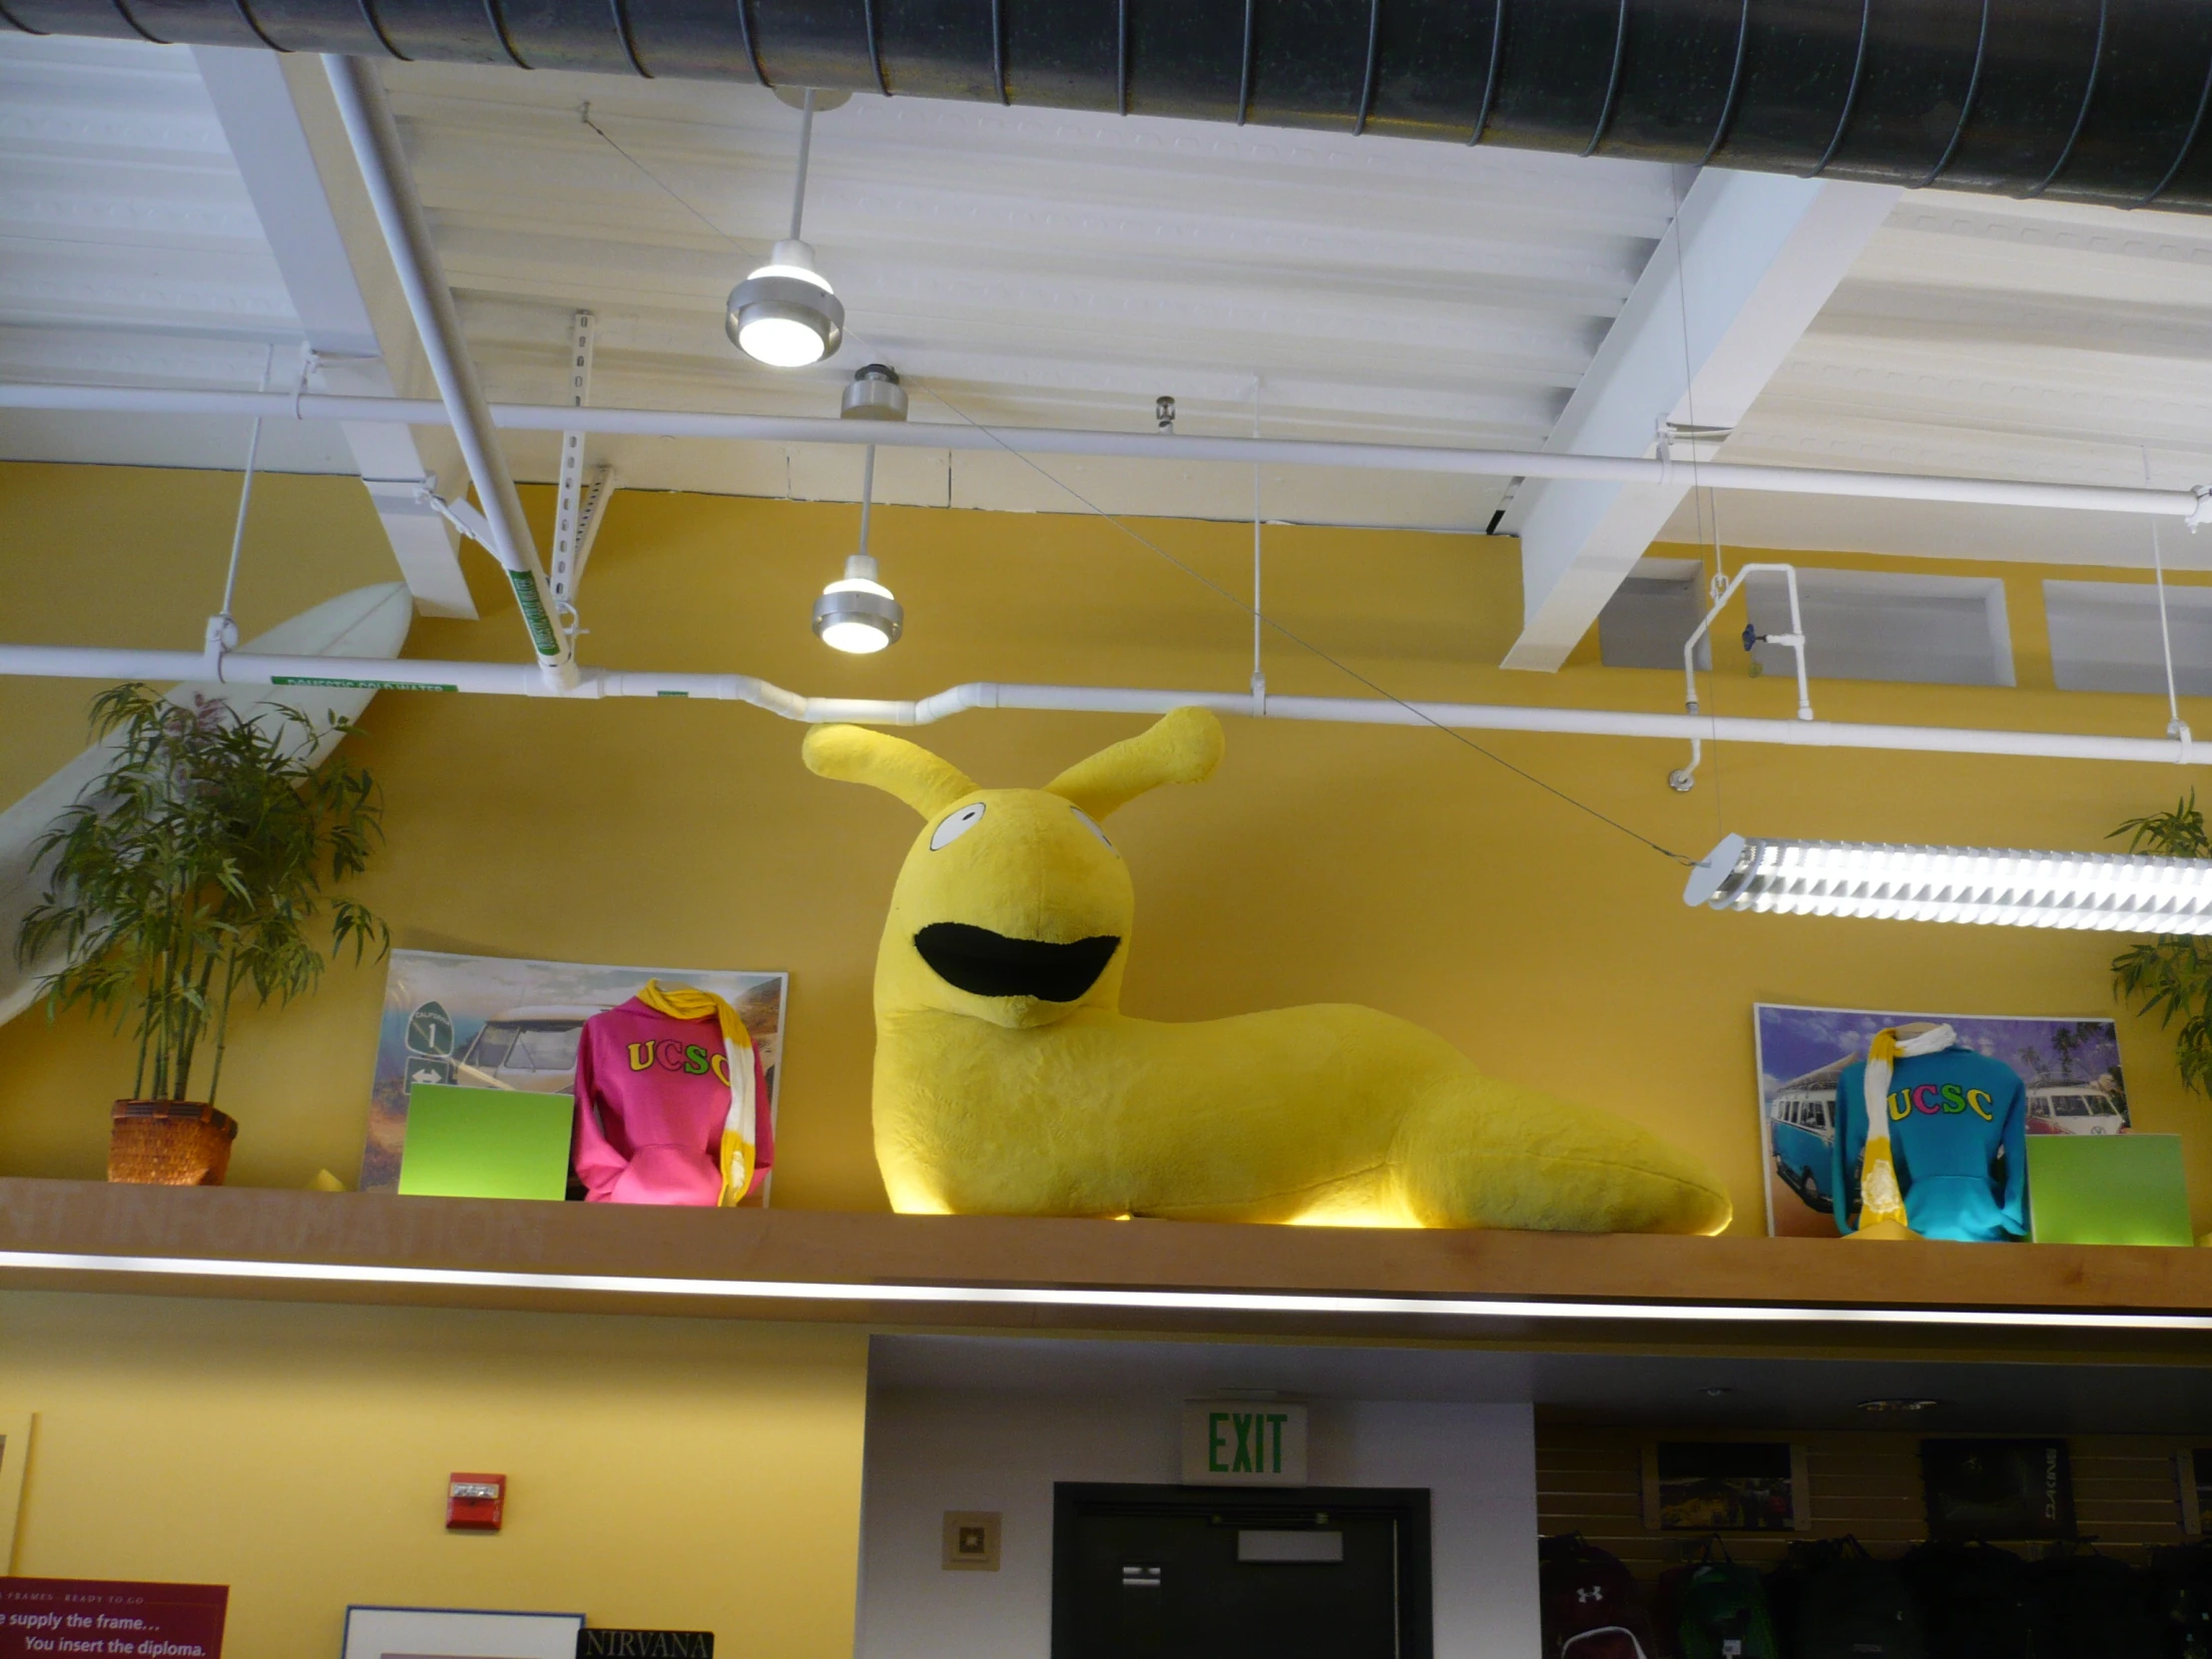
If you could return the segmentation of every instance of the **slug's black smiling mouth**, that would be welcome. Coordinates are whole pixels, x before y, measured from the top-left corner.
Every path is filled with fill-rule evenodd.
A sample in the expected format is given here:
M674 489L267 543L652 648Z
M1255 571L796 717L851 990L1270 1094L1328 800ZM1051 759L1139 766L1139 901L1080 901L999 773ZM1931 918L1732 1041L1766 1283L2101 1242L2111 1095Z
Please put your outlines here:
M1018 938L966 923L940 922L924 926L912 937L916 949L930 969L955 988L985 997L1026 996L1049 1002L1074 1002L1085 994L1104 970L1121 941L1115 935L1098 935L1063 944Z

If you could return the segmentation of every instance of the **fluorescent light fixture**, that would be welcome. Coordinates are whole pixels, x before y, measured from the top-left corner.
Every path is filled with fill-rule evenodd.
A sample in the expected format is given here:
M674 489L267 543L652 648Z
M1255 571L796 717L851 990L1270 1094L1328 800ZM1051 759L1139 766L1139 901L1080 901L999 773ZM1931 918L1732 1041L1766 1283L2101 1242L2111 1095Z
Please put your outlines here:
M2143 1312L1603 1302L1299 1293L751 1280L430 1268L369 1264L131 1256L68 1252L0 1251L0 1273L98 1274L305 1284L365 1285L751 1301L1053 1308L1086 1310L1414 1317L1445 1319L1645 1322L1758 1325L1837 1324L2212 1333L2212 1314Z
M2136 855L1789 840L1729 834L1692 870L1684 892L1685 904L1736 910L2161 934L2212 934L2212 860Z

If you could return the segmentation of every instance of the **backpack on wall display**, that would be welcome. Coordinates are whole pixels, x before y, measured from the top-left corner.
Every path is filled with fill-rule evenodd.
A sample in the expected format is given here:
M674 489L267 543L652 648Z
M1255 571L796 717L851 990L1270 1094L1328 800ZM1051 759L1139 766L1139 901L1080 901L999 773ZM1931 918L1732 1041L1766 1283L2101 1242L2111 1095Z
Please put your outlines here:
M1838 1546L1835 1540L1799 1538L1788 1544L1783 1559L1765 1573L1763 1585L1771 1625L1777 1637L1779 1650L1788 1659L1796 1659L1797 1613L1805 1587L1813 1575L1835 1558Z
M1779 1659L1779 1651L1760 1574L1754 1568L1735 1563L1716 1537L1678 1580L1672 1622L1679 1659Z
M2028 1563L2016 1554L1986 1543L1931 1543L1912 1550L1899 1565L1919 1604L1929 1649L1943 1659L2057 1659L2038 1627L2038 1605L2031 1591Z
M1905 1577L1895 1564L1873 1559L1854 1538L1840 1539L1831 1558L1809 1575L1797 1600L1795 1640L1791 1649L1794 1659L1931 1659L1919 1611Z
M2153 1616L2149 1586L2143 1576L2113 1557L2086 1551L2044 1558L2029 1567L2029 1583L2036 1614L2048 1636L2050 1652L2064 1659L2077 1654L2095 1659L2163 1659L2166 1651Z
M1656 1651L1640 1588L1622 1561L1576 1534L1564 1534L1539 1541L1539 1568L1544 1659L1655 1659Z
M2163 1633L2164 1653L2171 1659L2212 1659L2212 1544L2198 1543L2156 1551L2151 1560L2151 1589L2153 1613Z

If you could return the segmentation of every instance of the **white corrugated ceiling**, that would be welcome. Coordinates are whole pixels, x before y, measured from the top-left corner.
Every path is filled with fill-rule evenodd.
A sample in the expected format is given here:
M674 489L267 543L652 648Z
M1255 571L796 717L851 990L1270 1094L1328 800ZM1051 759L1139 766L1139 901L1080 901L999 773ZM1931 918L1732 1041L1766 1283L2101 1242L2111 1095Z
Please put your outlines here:
M760 88L393 65L388 79L473 343L494 397L556 398L570 311L588 305L601 318L594 402L827 414L851 367L882 357L916 380L915 417L1151 429L1154 397L1175 395L1184 431L1249 431L1256 391L1269 433L1537 447L1668 224L1681 180L1664 167L1380 140L859 96L819 118L806 230L848 307L853 338L834 362L793 377L751 366L722 335L723 296L785 226L799 116ZM1727 457L2039 478L2134 480L2212 480L2212 221L1926 193L1907 197L1739 428ZM148 45L0 39L0 372L11 378L248 385L298 326L188 53ZM1720 503L1731 542L2141 561L2142 522L1766 496ZM1270 517L1480 528L1504 481L1269 470L1264 501ZM630 440L603 449L636 485L849 496L857 457L816 450ZM222 465L239 443L227 422L13 415L0 422L5 453ZM1230 516L1251 510L1247 469L1055 460L1048 469L1110 508ZM885 457L886 496L1013 508L1069 508L1068 493L1018 460L914 451ZM275 464L345 469L343 447L308 428L270 437ZM551 440L515 439L524 475L551 476Z

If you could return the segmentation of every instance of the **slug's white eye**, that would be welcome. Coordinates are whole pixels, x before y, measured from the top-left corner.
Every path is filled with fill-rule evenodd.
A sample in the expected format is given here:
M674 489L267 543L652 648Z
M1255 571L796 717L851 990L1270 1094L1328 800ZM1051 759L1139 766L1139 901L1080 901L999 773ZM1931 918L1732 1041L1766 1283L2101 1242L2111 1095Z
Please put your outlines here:
M1081 824L1093 833L1110 851L1114 850L1112 843L1098 824L1078 808L1071 807L1071 811Z
M945 818L933 830L929 842L931 850L941 849L966 831L982 819L985 813L985 803L972 803Z

